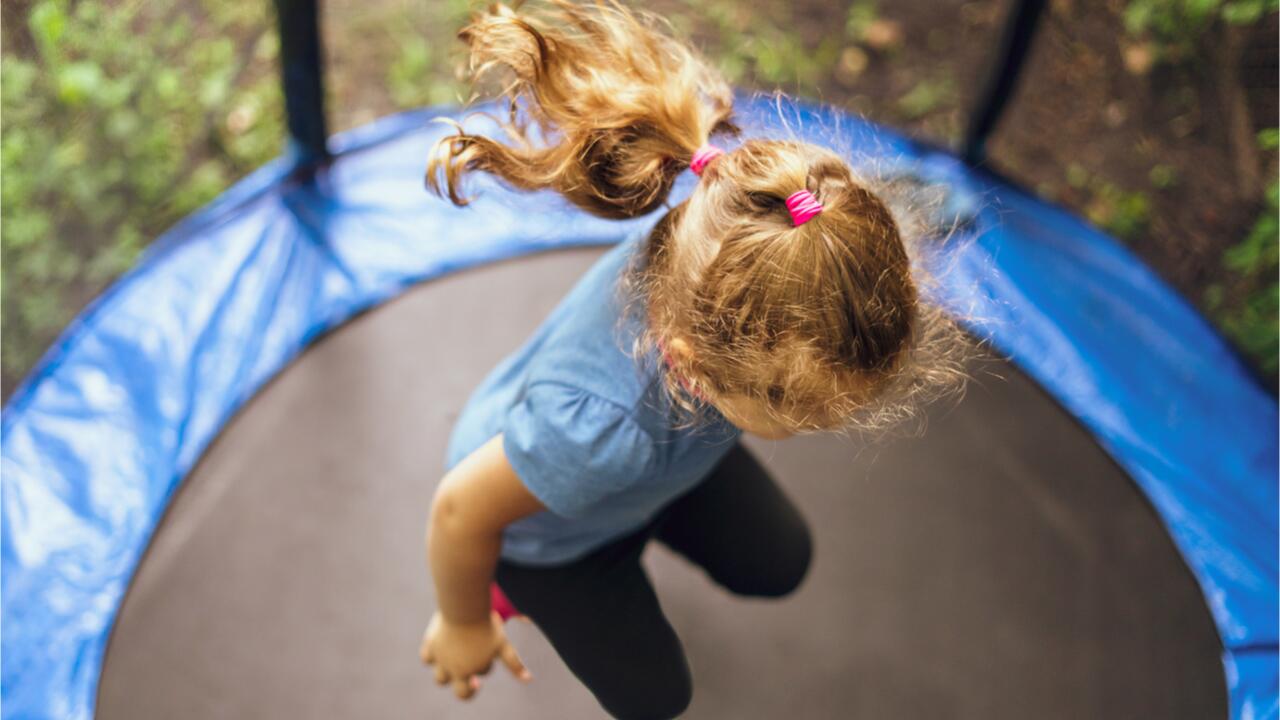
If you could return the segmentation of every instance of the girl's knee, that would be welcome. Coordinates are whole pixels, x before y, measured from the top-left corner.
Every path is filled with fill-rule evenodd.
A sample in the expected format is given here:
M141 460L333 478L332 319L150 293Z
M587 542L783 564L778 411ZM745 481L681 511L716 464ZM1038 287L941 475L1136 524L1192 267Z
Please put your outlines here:
M801 528L783 545L773 550L767 558L760 558L750 573L743 573L738 577L730 578L724 583L728 589L736 594L746 596L778 598L786 596L798 589L807 575L812 561L813 548L811 536L807 528Z
M662 679L637 677L630 686L629 691L610 698L598 698L609 713L620 720L668 720L679 717L688 707L692 698L692 683L688 670Z
M774 572L768 575L755 594L760 596L779 598L789 595L798 589L807 575L811 562L811 548L807 543L792 559L776 568Z

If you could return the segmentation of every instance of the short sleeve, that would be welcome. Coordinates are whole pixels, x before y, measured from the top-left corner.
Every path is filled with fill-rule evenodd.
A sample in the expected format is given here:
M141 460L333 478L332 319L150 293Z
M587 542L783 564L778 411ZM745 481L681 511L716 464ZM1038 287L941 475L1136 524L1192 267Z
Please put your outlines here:
M560 383L540 382L528 386L524 395L508 412L504 426L503 444L507 459L529 491L554 513L567 518L580 517L592 505L611 494L624 490L653 471L656 455L653 439L622 407L581 389Z

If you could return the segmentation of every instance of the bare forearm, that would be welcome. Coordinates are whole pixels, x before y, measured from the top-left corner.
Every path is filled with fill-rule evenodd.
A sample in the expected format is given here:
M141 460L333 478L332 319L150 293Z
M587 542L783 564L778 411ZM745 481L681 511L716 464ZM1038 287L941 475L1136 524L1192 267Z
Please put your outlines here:
M448 492L446 485L437 495L432 508L427 534L427 549L428 559L436 590L438 606L445 619L451 623L462 625L488 622L490 610L489 586L492 580L501 545L501 533L478 527L469 521L468 514Z
M535 496L530 494L506 459L503 447L503 436L499 433L464 459L447 474L436 492L427 533L427 554L437 593L439 612L446 622L462 625L488 622L490 614L489 588L501 549L502 533L506 526L518 519L545 509Z

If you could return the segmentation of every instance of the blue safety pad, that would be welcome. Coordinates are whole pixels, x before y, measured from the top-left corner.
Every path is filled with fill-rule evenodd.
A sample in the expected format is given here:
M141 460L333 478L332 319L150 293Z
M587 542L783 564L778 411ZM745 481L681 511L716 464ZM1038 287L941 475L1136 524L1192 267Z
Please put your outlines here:
M75 320L4 409L0 474L0 716L90 718L105 646L126 587L173 492L232 414L319 335L419 282L457 269L549 248L614 243L657 216L618 223L590 218L549 194L514 194L481 177L471 187L481 195L471 208L457 209L425 193L422 182L428 148L447 131L428 110L394 116L337 137L335 164L316 182L295 181L287 158L259 170L158 240L134 268ZM965 221L946 245L943 299L962 313L987 320L973 328L1030 374L1091 432L1149 497L1200 584L1224 642L1223 659L1233 718L1277 718L1277 407L1203 318L1126 250L1073 216L939 153L839 111L745 96L739 104L749 135L795 136L838 148L858 166L943 184L947 195L937 211ZM672 200L685 197L694 180L686 173Z

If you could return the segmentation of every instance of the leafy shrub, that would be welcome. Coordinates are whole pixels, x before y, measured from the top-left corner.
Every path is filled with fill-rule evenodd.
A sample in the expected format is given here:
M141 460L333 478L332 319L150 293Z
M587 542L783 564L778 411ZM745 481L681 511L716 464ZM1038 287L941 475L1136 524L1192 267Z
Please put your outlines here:
M1219 19L1231 24L1246 25L1255 23L1265 15L1280 10L1280 0L1129 0L1124 10L1123 19L1126 30L1132 36L1153 38L1166 58L1187 57L1203 33Z
M0 201L3 205L3 373L8 391L79 308L132 262L146 242L223 190L231 181L278 153L284 136L275 60L277 47L269 3L214 0L178 4L125 0L40 0L31 7L26 28L7 28L0 72L0 105L5 123L0 148Z
M382 55L382 46L390 49L389 58L371 63L385 68L385 86L392 104L398 109L416 108L426 105L458 104L467 99L469 86L462 71L466 64L465 46L457 37L457 30L468 22L474 11L483 5L470 0L439 0L431 3L415 3L390 7L385 15L369 12L362 12L369 24L361 41L365 54ZM335 74L344 70L334 67ZM358 64L353 70L359 72Z
M1223 266L1234 275L1241 290L1228 294L1221 285L1213 285L1206 290L1205 301L1220 327L1256 365L1266 377L1273 378L1280 369L1280 284L1276 281L1280 273L1280 185L1273 179L1266 192L1266 200L1260 216L1246 238L1223 253ZM1259 144L1265 150L1275 151L1279 137L1275 128L1259 133Z
M790 90L814 87L835 64L840 53L840 38L826 33L814 47L806 43L794 29L794 9L788 4L743 3L732 0L685 0L664 16L682 33L687 34L698 25L712 31L705 51L714 64L731 82Z
M1081 165L1073 163L1066 168L1066 180L1071 187L1085 194L1086 199L1082 212L1092 223L1121 239L1133 240L1149 230L1151 210L1150 200L1144 192L1126 190L1103 178L1090 173ZM1168 171L1163 169L1159 175Z

